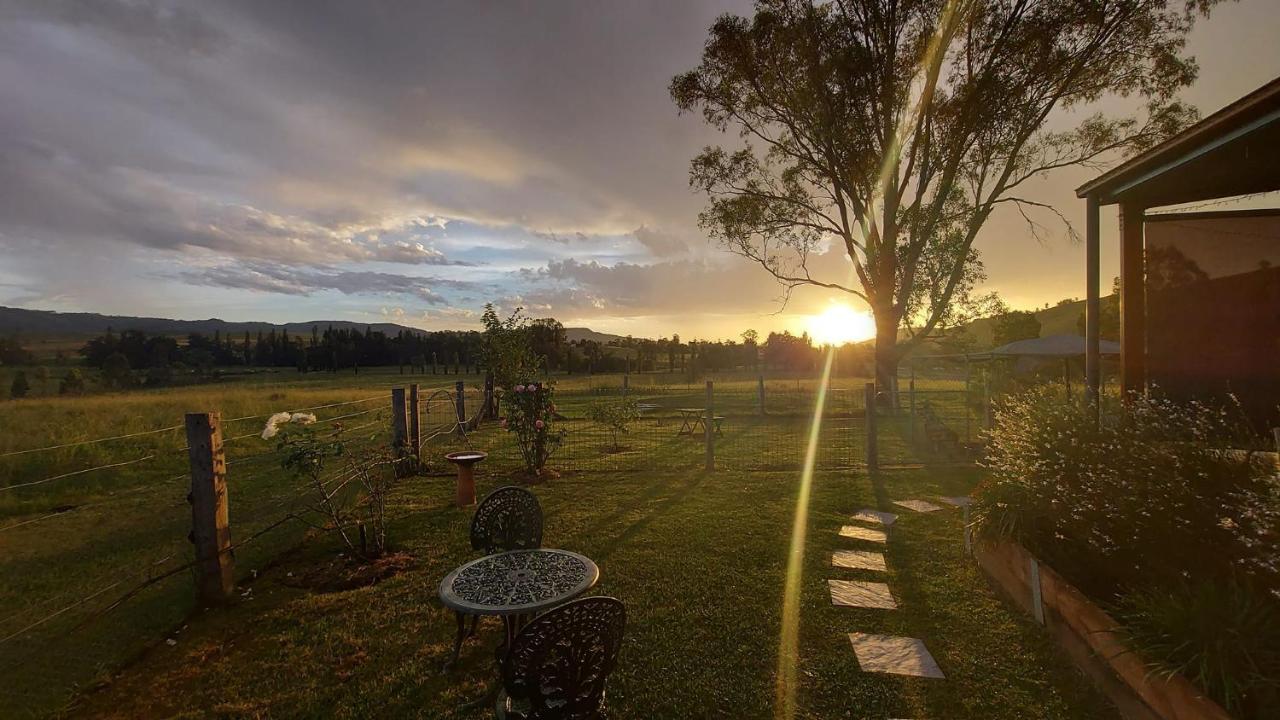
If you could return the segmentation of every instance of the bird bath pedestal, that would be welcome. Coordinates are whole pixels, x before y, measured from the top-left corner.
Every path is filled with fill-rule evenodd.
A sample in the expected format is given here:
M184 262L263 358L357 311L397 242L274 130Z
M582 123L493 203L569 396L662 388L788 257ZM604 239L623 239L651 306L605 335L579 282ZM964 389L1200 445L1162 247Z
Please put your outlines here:
M474 474L474 465L486 458L487 454L483 452L470 450L450 453L445 456L446 460L454 463L457 467L456 505L460 507L476 505L476 494Z

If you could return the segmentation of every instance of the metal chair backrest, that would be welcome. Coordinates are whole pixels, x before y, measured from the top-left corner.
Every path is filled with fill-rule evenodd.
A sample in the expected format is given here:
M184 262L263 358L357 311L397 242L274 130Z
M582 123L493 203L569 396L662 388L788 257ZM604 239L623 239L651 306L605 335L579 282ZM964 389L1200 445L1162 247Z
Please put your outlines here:
M590 597L567 603L544 613L527 624L518 634L503 664L503 686L513 705L522 707L522 717L533 720L593 720L604 716L606 680L616 666L626 624L625 604L613 597Z
M542 510L536 496L526 489L515 486L506 486L491 492L478 506L471 525L470 538L473 549L488 554L504 551L539 548L542 542L543 528Z

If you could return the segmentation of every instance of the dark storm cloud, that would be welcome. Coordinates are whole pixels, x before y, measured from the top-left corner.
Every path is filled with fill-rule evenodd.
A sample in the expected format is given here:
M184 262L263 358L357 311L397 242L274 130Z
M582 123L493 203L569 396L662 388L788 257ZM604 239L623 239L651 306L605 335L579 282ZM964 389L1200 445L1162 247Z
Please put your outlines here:
M447 302L441 290L458 290L475 288L473 283L443 278L410 276L391 273L366 271L345 271L330 269L301 269L261 262L243 262L184 272L179 275L184 281L201 285L287 295L304 296L317 292L331 290L350 295L387 296L406 296L432 304L441 304Z

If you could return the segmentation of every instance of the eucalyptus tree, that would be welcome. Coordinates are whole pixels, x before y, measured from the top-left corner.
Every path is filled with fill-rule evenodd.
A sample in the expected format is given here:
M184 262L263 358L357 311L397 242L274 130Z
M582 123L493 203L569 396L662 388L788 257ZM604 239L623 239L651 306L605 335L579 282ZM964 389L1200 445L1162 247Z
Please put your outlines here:
M790 292L801 285L827 288L863 300L876 318L876 380L889 384L906 350L959 320L985 275L974 242L985 223L1002 204L1018 209L1036 235L1044 228L1036 217L1064 216L1050 205L1025 196L1026 183L1045 173L1068 166L1100 166L1124 153L1146 148L1187 125L1197 114L1176 95L1196 78L1196 62L1185 54L1185 38L1197 19L1218 0L831 0L757 0L753 18L723 15L713 23L699 66L674 78L669 91L682 112L699 112L707 123L741 138L731 147L707 147L691 162L690 185L709 197L699 222L724 248L760 263ZM848 275L817 269L810 260L832 250L848 258ZM1098 101L1117 96L1133 111L1120 116L1095 112Z

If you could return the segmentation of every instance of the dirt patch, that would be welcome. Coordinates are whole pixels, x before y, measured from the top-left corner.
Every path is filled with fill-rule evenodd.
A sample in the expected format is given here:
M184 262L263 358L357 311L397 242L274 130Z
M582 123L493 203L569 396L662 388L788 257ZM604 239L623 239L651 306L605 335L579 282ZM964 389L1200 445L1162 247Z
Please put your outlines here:
M290 572L280 580L282 585L322 593L340 592L373 585L410 569L414 566L414 558L406 553L391 553L375 560L365 561L348 557L337 558L324 565L314 566L303 571Z

